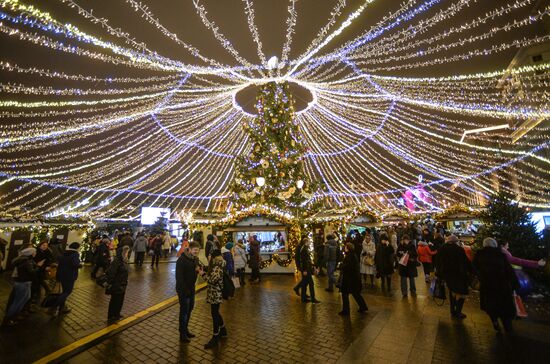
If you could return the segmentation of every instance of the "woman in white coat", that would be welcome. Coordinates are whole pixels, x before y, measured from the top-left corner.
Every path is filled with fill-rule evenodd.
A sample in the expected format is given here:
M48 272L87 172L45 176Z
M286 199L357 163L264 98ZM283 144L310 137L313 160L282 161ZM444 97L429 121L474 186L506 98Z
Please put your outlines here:
M370 276L371 286L374 287L374 280L376 272L374 259L376 251L376 246L369 232L368 229L364 240L362 244L362 248L360 266L360 272L362 275L365 286L367 283L367 277Z
M234 248L234 265L237 277L239 278L240 283L241 287L245 285L245 269L247 262L246 251L242 239L239 239L236 246Z

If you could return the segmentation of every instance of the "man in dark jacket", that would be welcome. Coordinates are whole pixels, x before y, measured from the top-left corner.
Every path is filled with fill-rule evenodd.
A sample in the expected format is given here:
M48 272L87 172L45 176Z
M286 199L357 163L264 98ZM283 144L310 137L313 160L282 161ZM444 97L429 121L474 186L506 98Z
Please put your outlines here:
M1 326L11 326L16 325L15 318L25 307L31 296L31 285L37 273L39 268L45 261L41 261L35 264L33 258L36 253L36 249L29 244L23 246L19 252L19 255L11 262L14 269L12 276L14 283L12 291L9 298L5 316Z
M314 270L314 267L311 258L311 254L307 243L309 238L304 238L298 252L296 252L300 254L300 270L302 275L301 286L301 298L303 303L310 302L316 304L321 303L315 297L314 283L312 278ZM306 291L309 285L310 296L310 300L307 298Z
M71 311L66 305L66 300L73 290L75 281L78 277L78 270L81 266L79 255L80 244L76 242L72 242L62 256L58 259L57 278L61 285L62 289L62 293L58 298L53 310L53 315L56 316L60 313L58 312L67 313Z
M111 295L108 312L108 322L111 323L118 321L122 316L121 311L128 282L128 257L129 247L125 245L122 249L117 251L117 255L106 271L107 281L107 286L106 293Z
M337 266L340 255L340 250L338 244L333 234L327 236L327 241L324 246L324 257L326 262L328 279L328 286L325 290L329 292L333 292L333 287L336 282L334 274Z
M95 265L93 270L91 274L92 279L95 279L97 273L100 268L105 272L109 265L110 261L110 256L109 245L110 241L107 235L103 235L101 240L96 250L94 260Z
M399 260L398 269L401 280L401 289L403 297L407 297L409 288L412 296L416 296L416 288L415 279L418 275L417 271L418 255L416 248L408 235L403 235L397 250L396 255ZM406 264L402 264L404 259L407 260ZM407 287L407 280L409 283L409 287ZM408 258L405 257L407 254Z
M200 249L200 245L196 242L191 242L188 249L179 257L176 263L176 289L180 306L179 317L179 325L180 341L188 343L195 335L189 332L188 325L195 301L195 285L199 268L199 263L198 256Z
M449 290L450 308L451 316L458 319L463 319L467 317L461 312L465 301L465 297L469 291L469 274L473 274L473 268L463 248L458 245L459 241L455 235L450 235L447 239L446 243L438 250L436 264L436 276L444 280Z

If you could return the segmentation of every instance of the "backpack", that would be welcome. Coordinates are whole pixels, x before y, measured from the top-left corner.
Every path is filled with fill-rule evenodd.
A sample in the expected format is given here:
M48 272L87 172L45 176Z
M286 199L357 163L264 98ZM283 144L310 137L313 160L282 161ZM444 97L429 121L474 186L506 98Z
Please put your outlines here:
M222 298L226 300L227 300L233 297L235 292L235 288L234 284L232 280L229 276L227 272L224 272L223 276L222 289Z

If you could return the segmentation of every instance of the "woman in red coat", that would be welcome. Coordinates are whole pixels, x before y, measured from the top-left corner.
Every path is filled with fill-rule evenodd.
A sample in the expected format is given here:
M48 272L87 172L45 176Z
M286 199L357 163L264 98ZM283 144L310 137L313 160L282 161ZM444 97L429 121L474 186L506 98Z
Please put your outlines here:
M419 241L417 250L418 256L418 260L422 263L425 276L425 281L430 283L430 275L433 270L432 265L432 256L436 254L438 250L432 250L430 246L431 245L424 241Z

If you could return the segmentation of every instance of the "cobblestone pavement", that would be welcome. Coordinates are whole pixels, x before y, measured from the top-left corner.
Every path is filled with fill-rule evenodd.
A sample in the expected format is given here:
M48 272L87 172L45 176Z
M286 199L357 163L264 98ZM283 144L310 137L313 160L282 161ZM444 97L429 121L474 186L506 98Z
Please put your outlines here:
M221 310L229 330L229 337L215 350L204 350L202 346L211 336L211 319L204 292L199 293L191 324L192 329L197 336L190 344L179 344L177 327L178 305L173 306L132 326L68 361L70 363L205 363L218 362L237 363L241 362L282 363L456 363L550 363L550 327L547 323L528 319L515 322L516 332L514 336L496 336L487 317L480 309L476 294L470 295L464 311L469 317L461 323L451 320L448 313L448 303L439 308L428 296L426 286L418 279L419 296L402 299L397 289L390 295L382 293L379 288L369 288L364 292L370 311L366 316L353 311L350 318L343 318L335 314L340 310L340 295L323 291L325 278L315 278L317 296L323 302L319 305L303 304L291 290L296 278L288 275L265 276L261 285L248 285L237 290L235 299L224 303ZM74 292L68 301L73 310L70 314L53 319L43 312L34 313L18 326L0 332L0 363L29 363L106 326L107 295L89 277L89 268L85 267L81 272ZM140 270L131 265L130 282L122 314L129 316L174 295L174 264L161 264L158 272L145 267ZM3 280L0 284L0 310L4 310L10 287ZM394 277L394 287L398 287L397 277Z
M90 279L91 267L84 267L80 272L75 288L68 300L68 305L72 310L69 314L61 315L55 320L43 310L39 309L28 318L15 327L2 329L0 333L0 363L27 363L42 357L89 334L107 326L107 312L109 296L105 295L103 289ZM158 270L153 270L146 264L141 268L130 265L129 283L122 312L125 316L129 316L175 295L174 262L160 264ZM4 312L10 289L6 279L0 281L0 315L4 316Z
M316 280L317 297L323 302L319 305L302 304L290 289L295 283L294 276L266 276L261 285L251 285L238 289L235 299L224 303L221 310L230 335L214 350L203 349L211 334L211 320L204 292L199 293L190 326L197 337L189 344L179 344L177 331L178 305L173 306L143 321L73 358L68 363L111 363L336 363L550 363L550 326L525 320L515 322L516 334L512 336L496 336L489 320L479 309L476 299L469 299L464 311L469 317L461 323L451 320L448 313L448 304L437 306L427 295L427 287L419 281L419 296L403 299L397 290L390 295L384 294L377 288L369 288L364 292L370 311L365 316L355 312L353 301L351 318L342 318L336 314L340 309L339 294L325 292L321 286L324 282Z

